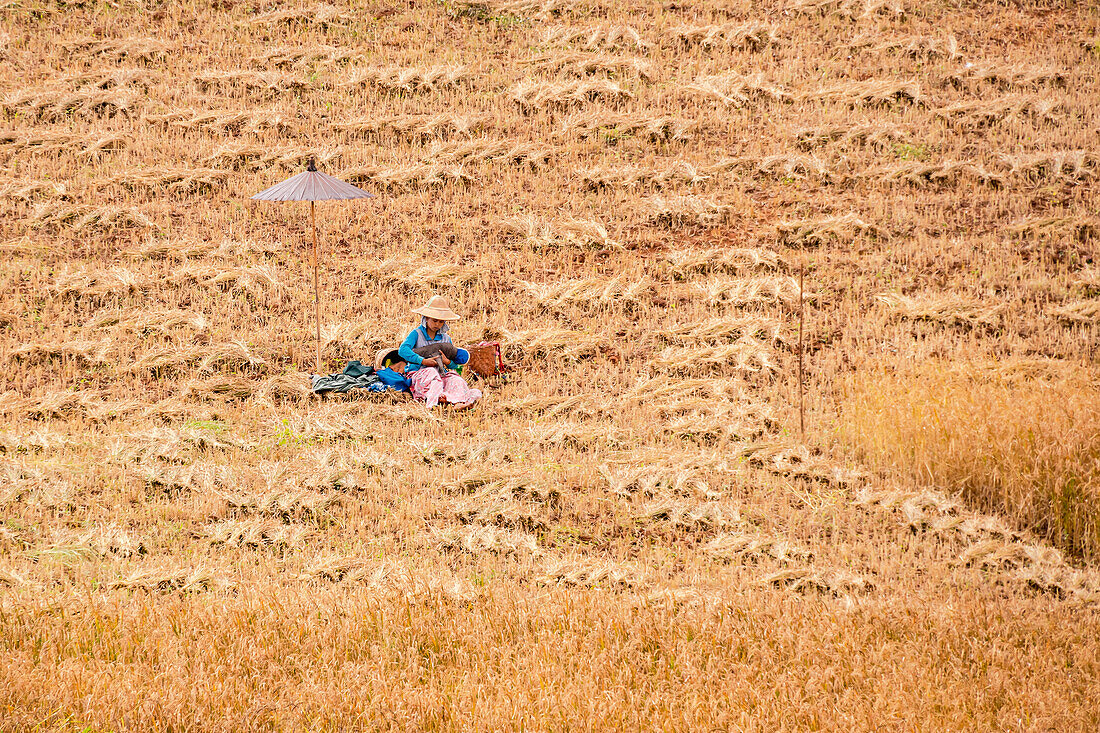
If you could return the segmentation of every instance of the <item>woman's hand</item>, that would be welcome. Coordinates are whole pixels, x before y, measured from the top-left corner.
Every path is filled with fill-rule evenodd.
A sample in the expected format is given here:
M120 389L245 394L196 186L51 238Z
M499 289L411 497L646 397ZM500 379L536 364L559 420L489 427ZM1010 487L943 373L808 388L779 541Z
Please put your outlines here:
M432 357L424 359L421 363L422 366L431 367L435 367L439 365L440 357Z

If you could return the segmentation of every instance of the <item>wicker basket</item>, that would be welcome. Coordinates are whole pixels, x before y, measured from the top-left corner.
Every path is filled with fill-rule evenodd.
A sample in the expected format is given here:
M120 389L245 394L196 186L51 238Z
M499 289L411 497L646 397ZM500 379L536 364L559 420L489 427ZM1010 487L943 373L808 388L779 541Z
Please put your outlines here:
M501 346L499 342L483 342L467 347L470 357L465 369L472 373L484 378L494 377L506 371L502 358Z

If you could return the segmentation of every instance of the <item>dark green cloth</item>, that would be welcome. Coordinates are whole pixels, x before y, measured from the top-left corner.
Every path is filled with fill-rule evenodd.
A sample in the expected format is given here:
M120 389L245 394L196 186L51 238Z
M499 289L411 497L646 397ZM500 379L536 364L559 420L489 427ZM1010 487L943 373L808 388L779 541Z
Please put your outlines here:
M313 392L318 393L334 392L345 393L353 389L365 388L370 389L372 385L379 385L381 389L385 388L380 379L376 376L372 367L363 365L356 359L348 363L342 373L326 375L311 375L311 387ZM373 391L381 391L376 386Z

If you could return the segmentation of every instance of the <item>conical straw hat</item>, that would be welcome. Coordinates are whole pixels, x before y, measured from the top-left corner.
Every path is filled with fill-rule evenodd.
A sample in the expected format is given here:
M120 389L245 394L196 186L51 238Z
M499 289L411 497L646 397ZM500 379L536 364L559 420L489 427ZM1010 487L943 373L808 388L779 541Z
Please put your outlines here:
M452 311L447 300L444 297L436 295L431 298L428 303L420 308L411 310L414 313L426 317L446 321L456 320L461 317Z

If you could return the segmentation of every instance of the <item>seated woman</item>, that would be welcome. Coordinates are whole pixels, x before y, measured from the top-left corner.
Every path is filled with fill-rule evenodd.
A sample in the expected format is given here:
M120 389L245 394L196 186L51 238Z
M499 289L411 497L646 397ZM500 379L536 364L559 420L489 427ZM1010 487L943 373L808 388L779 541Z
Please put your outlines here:
M440 296L433 296L426 305L411 312L421 316L421 324L409 334L398 349L399 358L406 362L405 377L410 382L413 398L424 399L429 409L444 400L458 409L468 408L483 395L480 390L470 388L462 377L447 369L467 362L470 353L455 347L448 333L448 321L456 320L460 317L451 310L446 300Z

